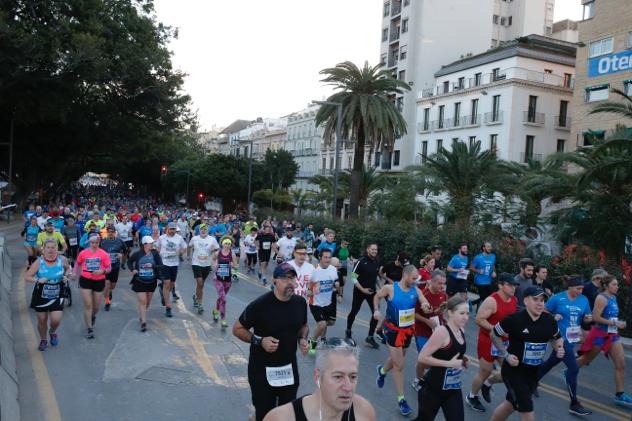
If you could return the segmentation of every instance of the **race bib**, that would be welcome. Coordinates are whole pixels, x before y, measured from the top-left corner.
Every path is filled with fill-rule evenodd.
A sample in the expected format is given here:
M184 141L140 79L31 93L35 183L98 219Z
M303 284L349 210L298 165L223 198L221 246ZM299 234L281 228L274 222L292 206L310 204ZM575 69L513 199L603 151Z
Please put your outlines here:
M491 348L491 355L496 357L502 355L501 353L495 346L492 341ZM504 340L506 341L503 341L503 344L504 346L506 350L509 345L509 341L508 340Z
M522 362L525 364L534 366L542 364L546 351L547 343L537 343L525 342L523 357Z
M27 234L26 237L26 241L29 242L35 242L37 238L37 236L33 234Z
M408 327L414 325L415 309L413 308L411 309L403 310L399 310L399 327Z
M118 263L118 253L109 253L110 259L111 259L111 263L114 264Z
M581 331L580 326L569 326L566 330L566 338L569 343L577 343L580 341L581 337Z
M248 248L248 252L249 254L253 254L256 253L256 247L254 246L249 246Z
M151 279L154 277L154 273L153 268L140 268L138 274L140 278L147 279Z
M274 387L278 387L289 386L294 384L294 378L292 364L287 364L289 365L278 367L266 367L266 377L268 382L270 386Z
M55 299L59 298L60 292L60 284L44 284L42 290L42 292L41 297L45 299Z
M458 272L456 278L459 279L467 279L469 273L470 272L465 270L463 271Z
M91 272L93 272L101 269L101 260L98 256L94 258L87 258L86 261L85 265L86 271Z
M271 246L271 242L262 242L262 249L265 250L270 250Z
M228 264L219 264L217 269L216 273L218 277L229 277L230 275L230 269Z
M72 237L68 239L70 241L68 241L70 246L75 246L79 243L78 242L76 237Z
M458 368L459 369L451 368L446 368L444 377L443 390L452 390L461 388L462 369Z
M607 332L610 333L614 333L614 334L618 333L618 328L616 325L617 320L618 322L618 318L616 317L608 319L612 321L615 321L615 325L608 325Z

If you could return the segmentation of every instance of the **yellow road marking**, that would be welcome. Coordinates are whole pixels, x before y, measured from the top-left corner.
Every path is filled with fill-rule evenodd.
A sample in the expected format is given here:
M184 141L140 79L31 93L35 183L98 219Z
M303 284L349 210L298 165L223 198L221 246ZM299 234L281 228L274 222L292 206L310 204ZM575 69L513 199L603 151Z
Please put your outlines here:
M45 363L41 352L37 350L38 340L38 336L33 325L27 309L24 284L26 281L24 280L25 268L20 273L17 283L18 304L21 322L26 341L26 346L29 352L31 358L31 362L36 381L39 397L40 395L43 410L41 415L45 421L61 421L62 419L55 392Z

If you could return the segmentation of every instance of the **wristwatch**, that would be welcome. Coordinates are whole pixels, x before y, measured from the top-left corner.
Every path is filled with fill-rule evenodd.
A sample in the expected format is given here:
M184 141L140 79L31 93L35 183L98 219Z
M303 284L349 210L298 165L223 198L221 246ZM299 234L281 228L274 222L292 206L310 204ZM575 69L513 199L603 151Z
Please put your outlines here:
M262 337L258 336L253 334L251 338L251 339L250 343L255 346L261 346L262 341Z

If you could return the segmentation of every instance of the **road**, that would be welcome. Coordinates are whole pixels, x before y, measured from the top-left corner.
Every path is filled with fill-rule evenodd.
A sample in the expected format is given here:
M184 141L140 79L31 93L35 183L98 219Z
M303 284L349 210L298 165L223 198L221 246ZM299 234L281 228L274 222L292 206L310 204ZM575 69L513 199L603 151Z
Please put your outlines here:
M110 312L99 312L95 326L96 339L87 341L81 316L82 306L76 284L73 290L75 301L71 308L65 308L63 321L59 330L60 346L43 352L37 351L35 313L28 308L31 287L22 280L25 257L16 229L4 230L8 237L15 276L12 296L15 346L23 420L65 421L160 420L246 420L253 411L246 374L249 347L211 321L210 304L217 298L212 286L207 284L205 291L205 312L202 316L190 312L194 283L189 264L182 264L176 287L182 298L174 309L174 318L166 319L157 296L149 310L149 332L139 332L135 296L128 286L129 272L122 272ZM599 356L593 364L580 372L579 383L580 401L593 412L592 420L631 420L632 411L612 405L610 398L613 392L613 370L610 362ZM375 366L385 360L387 353L385 347L375 350L362 346L358 392L374 404L379 420L401 420L390 375L382 391L375 386ZM576 419L567 412L568 398L561 376L561 364L545 378L540 390L541 397L535 401L536 419L561 421ZM240 281L233 286L228 296L228 319L231 324L249 302L266 291L254 278L240 274ZM298 395L310 393L314 387L312 378L313 358L299 356L301 383ZM416 355L413 345L406 359L405 375L406 381L405 392L411 406L417 410L416 396L408 383L413 378ZM350 304L351 288L348 284L344 303L339 306L338 321L327 336L343 336ZM505 387L496 384L492 401L486 413L478 414L466 407L466 420L487 420L494 407L504 399ZM369 309L365 306L356 320L353 336L361 343L368 329ZM470 321L466 332L469 356L475 355L477 329ZM464 392L468 391L477 368L474 363L464 375ZM627 366L632 367L632 355L627 351ZM628 374L628 392L632 385Z

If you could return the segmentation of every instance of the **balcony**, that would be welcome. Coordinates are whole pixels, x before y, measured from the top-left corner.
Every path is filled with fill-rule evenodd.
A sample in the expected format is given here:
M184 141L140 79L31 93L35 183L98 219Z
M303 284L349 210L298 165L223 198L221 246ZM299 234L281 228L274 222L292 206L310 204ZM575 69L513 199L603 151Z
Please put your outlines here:
M481 115L479 114L473 114L475 115L470 115L461 117L461 126L466 127L476 127L480 126L481 122Z
M389 39L389 43L392 43L399 40L400 36L400 28L398 27L396 27L391 29Z
M559 116L555 116L554 119L555 128L559 130L561 130L570 131L571 123L571 118L569 117Z
M388 68L395 67L398 65L398 57L396 56L389 58L388 63Z
M427 88L422 90L422 98L430 97L434 96L434 88Z
M523 124L527 125L536 126L540 126L544 125L545 121L545 114L543 113L539 113L532 111L524 111L523 114Z
M525 163L527 163L529 160L534 161L538 161L542 162L543 160L543 155L541 154L527 154L523 151L520 155L520 162Z
M426 121L427 122L419 123L417 124L418 132L419 133L428 133L431 131L430 126L430 122Z
M402 6L401 1L394 1L391 5L391 16L393 17L401 13Z
M491 112L485 113L484 118L484 120L486 125L490 125L501 124L503 121L503 111L499 111L495 112Z

